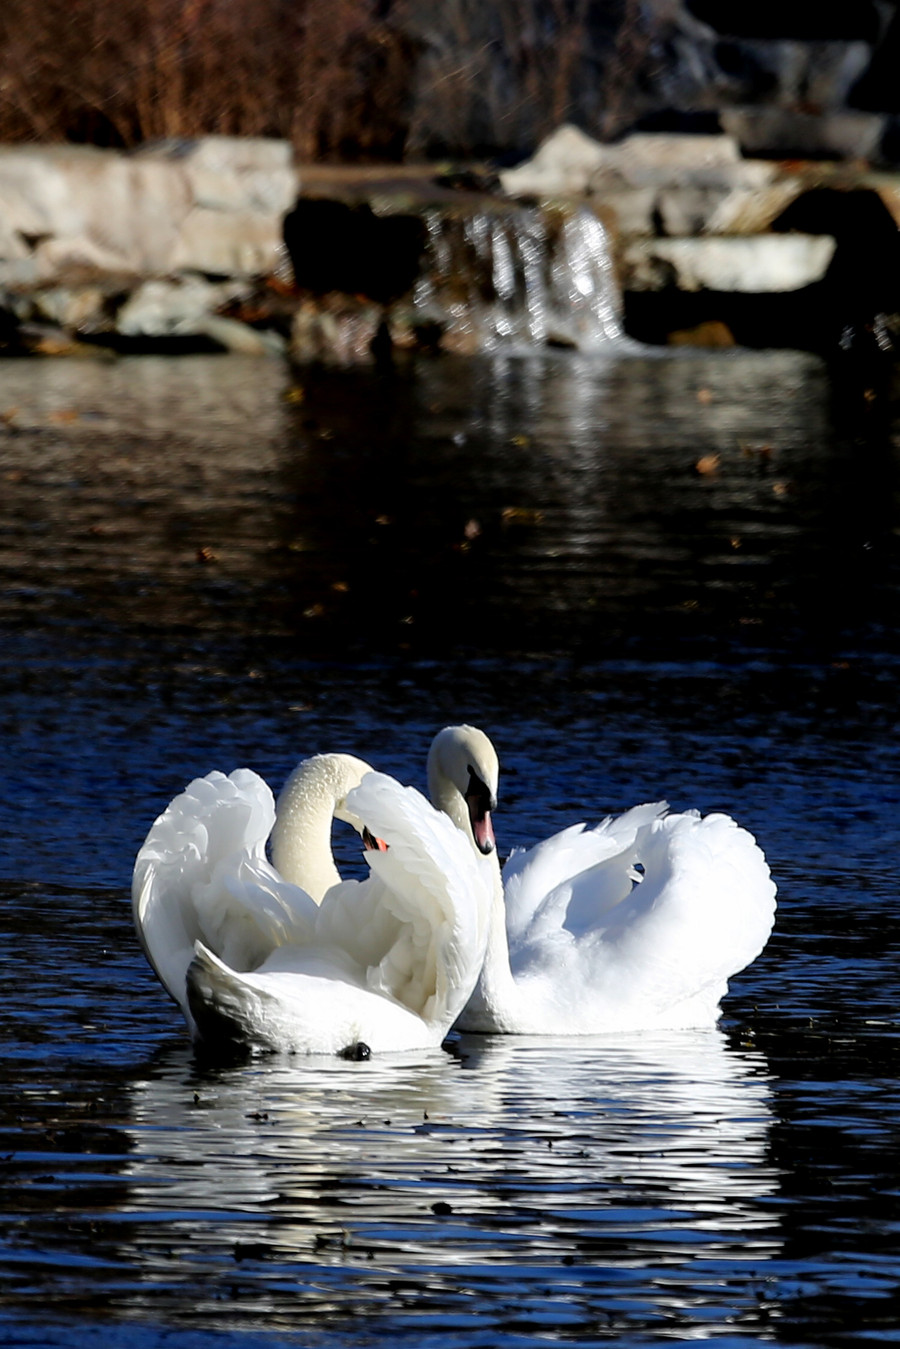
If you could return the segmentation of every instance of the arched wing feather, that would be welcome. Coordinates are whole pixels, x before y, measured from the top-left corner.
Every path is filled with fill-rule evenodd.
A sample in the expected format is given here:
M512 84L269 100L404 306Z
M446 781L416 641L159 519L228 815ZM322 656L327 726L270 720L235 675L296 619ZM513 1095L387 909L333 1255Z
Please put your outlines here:
M316 908L302 890L283 881L265 859L265 845L274 817L274 800L264 780L250 770L240 769L227 776L217 771L191 782L155 821L137 856L132 881L133 914L137 931L149 961L167 990L187 1014L185 975L193 956L195 942L201 940L233 968L247 970L259 964L273 948L286 942L308 939Z
M698 1024L698 1018L713 1019L729 977L746 967L763 949L774 922L775 890L764 856L751 835L725 815L700 816L693 812L659 818L638 832L632 856L644 868L642 878L619 903L605 910L590 931L580 927L576 936L565 923L520 946L511 958L517 978L539 978L546 989L558 988L563 975L583 990L577 1007L559 1015L598 1030ZM604 864L571 882L570 906L586 911L591 888ZM560 917L560 900L553 913Z
M511 950L546 937L564 928L576 936L593 929L607 911L629 895L634 885L634 869L638 841L655 821L662 818L669 809L665 801L634 807L618 817L609 817L590 830L583 825L570 826L524 852L513 852L503 871L508 937Z
M448 1029L469 998L483 961L491 896L489 882L464 835L414 788L401 786L388 776L371 772L348 797L348 806L388 848L367 853L378 910L391 915L396 927L384 923L385 948L371 951L369 978L371 986L388 994L430 1022L445 1022Z

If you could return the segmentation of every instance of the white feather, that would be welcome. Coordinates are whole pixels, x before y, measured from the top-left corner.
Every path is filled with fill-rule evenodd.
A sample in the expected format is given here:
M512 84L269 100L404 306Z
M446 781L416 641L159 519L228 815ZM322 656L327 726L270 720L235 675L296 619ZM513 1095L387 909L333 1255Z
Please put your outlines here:
M729 978L750 964L765 946L774 921L776 890L763 854L751 835L726 815L670 814L665 802L638 806L589 830L582 825L570 826L527 851L514 853L501 874L495 855L477 855L464 801L472 770L495 794L498 774L496 754L482 732L459 726L438 733L429 758L431 790L468 838L480 869L493 877L494 899L486 956L477 986L457 1025L468 1030L532 1034L593 1034L617 1031L681 1029L714 1025ZM440 756L443 742L452 746L454 758Z
M236 1041L253 1047L305 1053L336 1053L362 1041L372 1050L397 1050L439 1044L474 987L484 953L491 889L460 832L416 792L346 756L319 756L308 762L301 777L320 826L337 811L387 843L388 852L366 852L373 873L364 882L341 881L326 891L319 905L304 890L284 880L265 858L265 843L276 815L270 790L258 776L244 769L228 777L216 772L191 784L154 824L136 862L133 887L135 923L149 959L198 1040ZM311 860L316 875L333 865L327 838L307 829L302 846L329 854ZM289 841L297 866L306 866L296 839Z

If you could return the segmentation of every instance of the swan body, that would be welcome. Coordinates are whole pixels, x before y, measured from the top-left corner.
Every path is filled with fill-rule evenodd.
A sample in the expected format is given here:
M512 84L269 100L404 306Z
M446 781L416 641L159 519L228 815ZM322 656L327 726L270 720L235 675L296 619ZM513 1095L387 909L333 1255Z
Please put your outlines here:
M666 802L640 805L591 829L576 824L529 849L512 853L501 874L489 814L497 795L499 766L495 750L482 731L462 725L440 731L429 752L428 771L430 795L467 836L480 869L490 876L493 896L489 937L481 975L457 1027L476 1032L569 1035L646 1030L674 1030L714 1025L729 978L750 964L765 946L774 921L776 890L763 854L750 834L725 814L670 813Z
M490 885L463 834L414 789L406 788L348 755L320 755L301 764L278 801L286 810L277 825L274 797L262 778L247 769L193 781L154 823L136 860L132 894L136 928L149 961L180 1008L195 1041L310 1054L349 1054L438 1046L471 995L483 959L491 900ZM334 815L370 832L380 845L365 851L371 874L363 881L340 881L330 853L330 826ZM287 879L265 856L266 841L274 828ZM293 878L307 880L312 894Z

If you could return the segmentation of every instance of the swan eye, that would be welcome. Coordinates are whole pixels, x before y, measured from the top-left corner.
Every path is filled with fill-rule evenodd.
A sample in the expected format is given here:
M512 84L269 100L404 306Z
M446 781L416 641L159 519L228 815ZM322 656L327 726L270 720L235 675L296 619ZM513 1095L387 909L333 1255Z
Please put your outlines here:
M470 804L470 811L473 803L477 803L478 808L485 813L496 808L497 803L488 786L472 766L468 765L469 782L463 798Z

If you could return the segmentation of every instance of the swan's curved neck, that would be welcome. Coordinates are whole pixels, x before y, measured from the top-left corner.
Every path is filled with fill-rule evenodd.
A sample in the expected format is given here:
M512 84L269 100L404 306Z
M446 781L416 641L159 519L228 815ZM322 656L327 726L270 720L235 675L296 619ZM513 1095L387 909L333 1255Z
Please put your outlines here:
M479 858L480 865L491 869L492 899L487 943L480 977L467 1007L465 1017L465 1029L474 1030L514 1029L519 1019L516 1009L521 1001L521 992L514 980L510 964L503 885L499 861L496 852L488 856Z
M341 878L334 861L331 846L332 821L335 817L348 818L342 811L343 802L348 792L360 782L364 774L371 771L369 765L349 755L323 753L302 762L289 777L277 800L276 821L271 834L272 863L285 879L301 887L319 904L330 887L340 882Z
M429 792L433 804L447 815L469 840L481 867L489 869L492 898L486 951L479 980L466 1008L462 1024L466 1030L492 1030L509 1020L511 1029L514 1023L513 1010L520 1003L521 995L511 972L502 877L498 856L495 849L485 856L478 847L473 832L470 810L459 781L461 774L457 763L455 774L445 763L447 743L454 736L465 741L457 732L474 734L464 727L447 729L436 737L429 754L427 768ZM491 747L493 758L492 771L484 774L496 787L496 757Z

